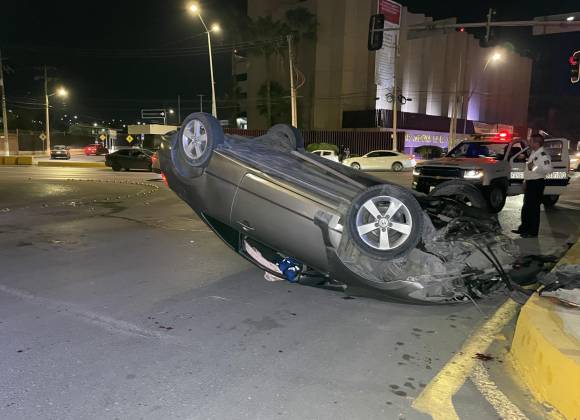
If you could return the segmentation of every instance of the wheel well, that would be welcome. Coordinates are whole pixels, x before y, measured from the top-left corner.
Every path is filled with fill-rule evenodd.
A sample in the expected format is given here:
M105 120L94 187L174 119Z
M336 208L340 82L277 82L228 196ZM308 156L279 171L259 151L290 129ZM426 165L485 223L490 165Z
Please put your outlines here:
M502 191L507 191L509 184L508 180L505 178L500 178L492 180L490 185L488 188L490 189L495 186L498 186L504 190Z
M399 165L404 166L402 162L398 161L395 162L391 165L394 166L396 164L401 164Z

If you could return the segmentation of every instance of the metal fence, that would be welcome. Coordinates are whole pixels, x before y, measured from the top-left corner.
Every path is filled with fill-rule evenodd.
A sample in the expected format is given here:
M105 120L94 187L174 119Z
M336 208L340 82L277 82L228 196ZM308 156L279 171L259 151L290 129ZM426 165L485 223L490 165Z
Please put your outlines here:
M327 143L335 145L339 148L343 146L348 147L351 153L361 155L370 152L368 151L385 149L390 150L392 146L391 132L385 131L348 131L344 130L338 131L329 131L306 130L302 131L306 146L313 143ZM266 133L268 130L260 130L254 129L247 130L232 128L225 128L225 133L251 137L257 137ZM402 152L404 143L405 132L398 132L398 150Z

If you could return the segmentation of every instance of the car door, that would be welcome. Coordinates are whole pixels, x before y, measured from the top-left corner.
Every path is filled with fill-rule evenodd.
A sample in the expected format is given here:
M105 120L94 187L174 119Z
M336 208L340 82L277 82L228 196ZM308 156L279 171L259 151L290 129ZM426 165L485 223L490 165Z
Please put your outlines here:
M528 154L528 146L523 140L519 140L512 143L509 147L507 153L508 153L509 171L509 180L508 195L517 195L523 193L523 183L525 166Z
M361 169L368 170L373 170L377 168L379 166L380 152L370 152L361 159Z
M381 169L387 170L391 170L392 168L393 163L398 162L402 162L401 156L397 153L393 152L383 152L383 155L381 163Z
M544 149L551 159L552 172L546 176L546 182L545 195L560 195L568 183L569 157L569 141L566 139L546 139L544 142Z
M326 253L321 230L314 224L313 219L317 212L322 209L332 212L332 210L290 189L284 185L261 177L255 174L248 173L240 182L231 211L231 225L245 233L249 236L278 251L302 261L308 261L320 270L327 266Z

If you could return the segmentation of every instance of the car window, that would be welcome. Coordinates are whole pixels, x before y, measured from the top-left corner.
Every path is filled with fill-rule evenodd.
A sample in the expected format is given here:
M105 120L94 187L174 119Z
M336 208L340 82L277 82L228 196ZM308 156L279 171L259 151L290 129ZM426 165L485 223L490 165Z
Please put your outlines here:
M383 157L385 156L385 152L378 151L374 152L368 153L366 157L373 158L379 157Z
M478 142L468 141L461 143L453 149L447 154L448 157L461 158L481 158L485 157L492 158L496 160L503 160L509 143L493 142Z
M131 152L131 156L136 157L138 157L144 154L141 150L132 150Z
M389 152L383 152L385 157L392 157L401 155L399 153Z
M328 156L332 154L331 152L327 151L325 152L323 152L323 156Z
M321 151L315 151L312 153L320 156L321 155Z
M125 156L129 155L130 149L122 149L116 152L117 155Z
M561 162L562 160L563 142L559 140L551 140L545 142L544 147L545 151L550 155L552 162Z
M514 156L518 154L525 148L523 144L520 142L514 143L510 150L509 155L509 159L513 158Z

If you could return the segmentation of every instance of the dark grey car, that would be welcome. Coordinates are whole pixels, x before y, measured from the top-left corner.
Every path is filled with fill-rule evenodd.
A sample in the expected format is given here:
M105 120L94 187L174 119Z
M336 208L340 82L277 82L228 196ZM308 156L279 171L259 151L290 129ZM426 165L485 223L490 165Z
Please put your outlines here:
M424 208L432 207L433 214L444 214L451 207L457 216L457 204L416 194L405 188L381 181L371 176L305 152L303 140L297 129L287 125L275 125L264 136L253 139L224 134L217 120L207 114L195 113L186 119L179 131L163 142L159 151L160 165L170 187L236 252L268 271L266 267L247 254L247 243L267 256L292 257L301 262L304 283L344 290L353 295L366 295L410 301L447 302L466 292L468 286L454 282L462 276L455 276L453 280L425 281L409 277L422 271L422 264L429 264L429 260L419 261L428 253L417 250L417 245L435 230Z

